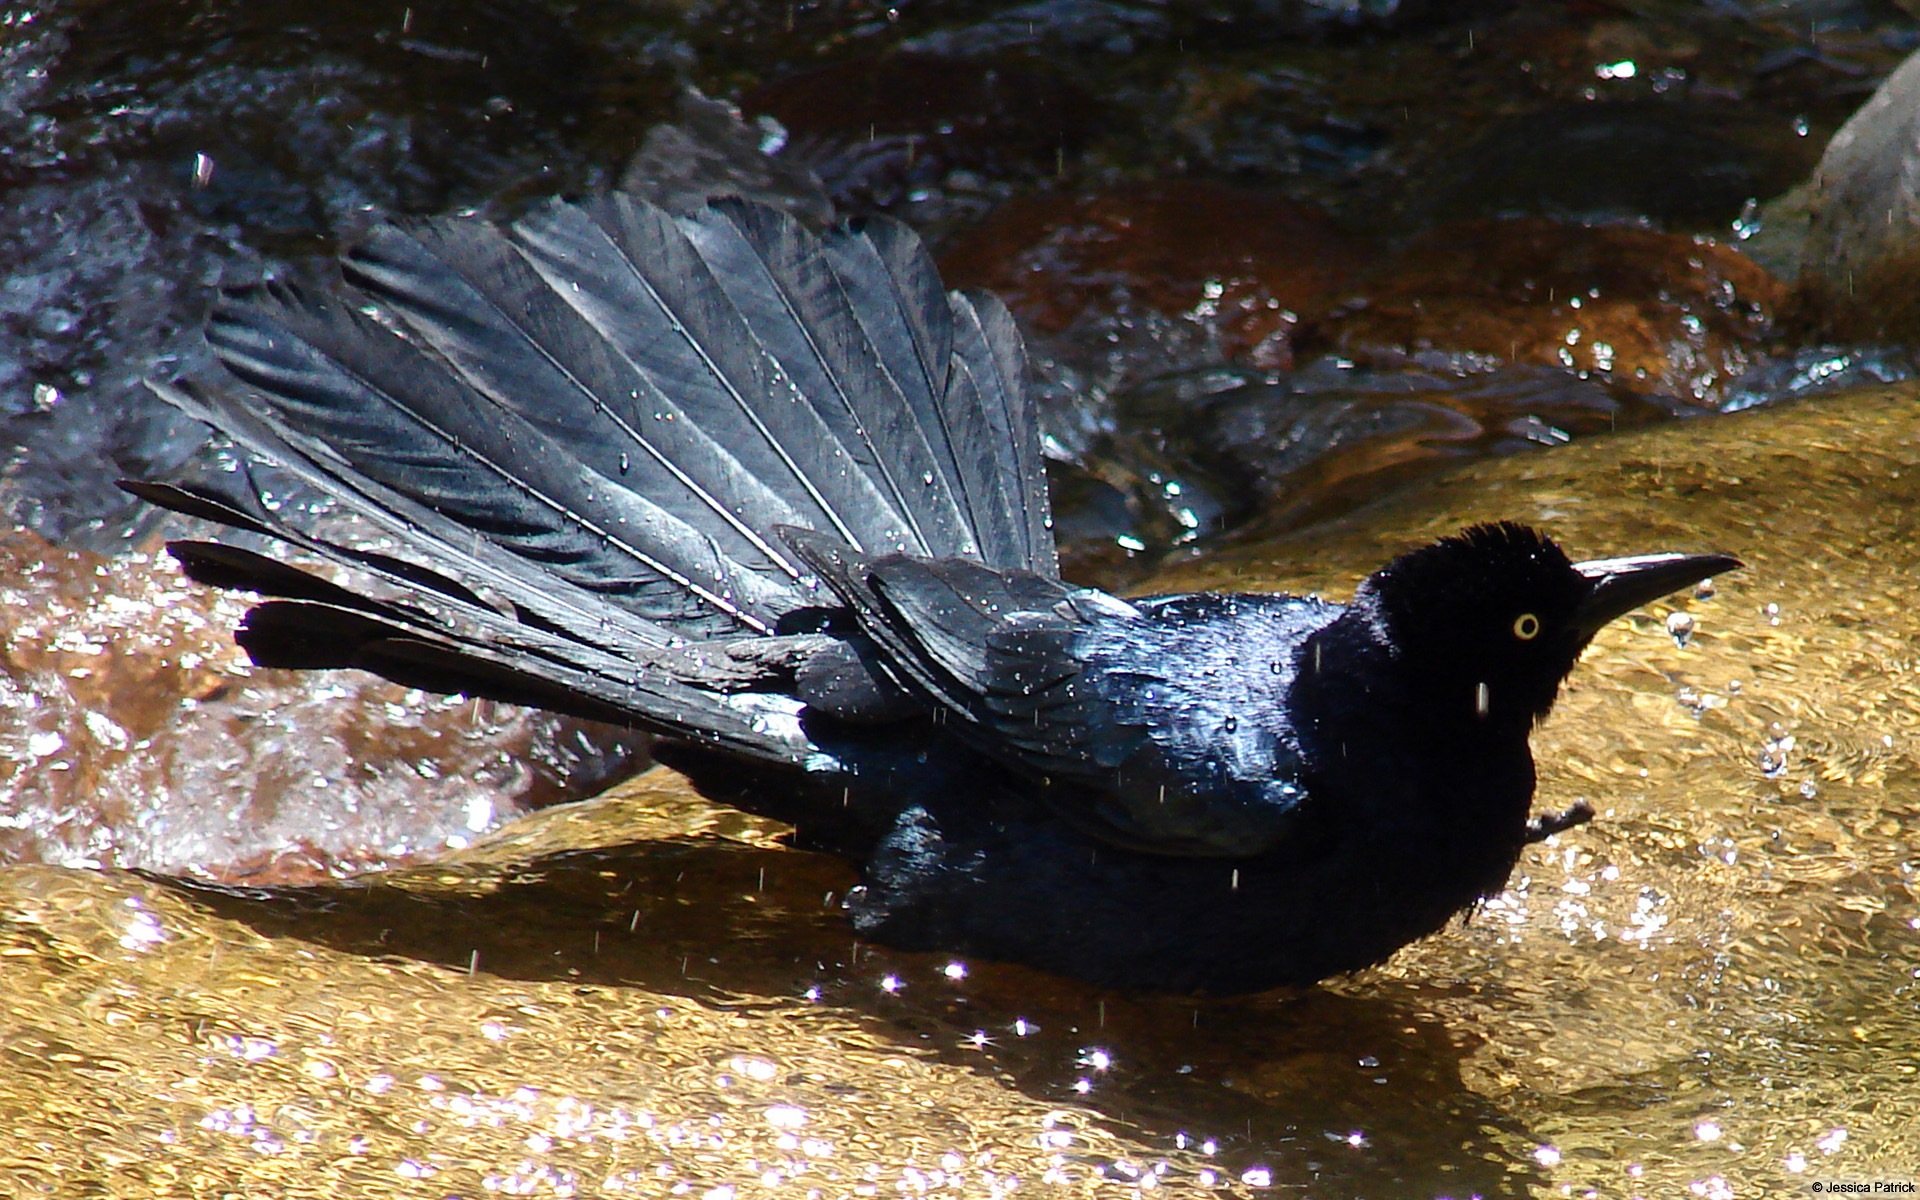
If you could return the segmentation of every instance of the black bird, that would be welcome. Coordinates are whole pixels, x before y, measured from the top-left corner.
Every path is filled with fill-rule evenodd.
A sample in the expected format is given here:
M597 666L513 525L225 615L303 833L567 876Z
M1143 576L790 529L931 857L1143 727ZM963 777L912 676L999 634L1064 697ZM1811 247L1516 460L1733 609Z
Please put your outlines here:
M993 297L945 292L917 237L886 219L813 233L783 213L737 200L682 214L617 196L546 206L506 231L473 218L380 227L342 262L348 289L267 288L229 295L212 318L208 341L241 386L156 386L166 398L363 519L371 536L339 541L290 507L270 506L245 467L216 484L127 483L155 503L273 538L350 570L346 587L233 545L191 540L170 547L195 580L266 594L236 636L263 666L364 668L414 686L499 698L634 725L665 736L660 755L732 803L794 823L797 844L850 856L865 879L847 903L859 932L891 945L1008 959L1118 987L1236 992L1310 982L1375 963L1501 888L1524 845L1587 816L1579 809L1529 822L1535 775L1527 738L1595 630L1626 611L1738 563L1727 555L1658 555L1573 564L1548 537L1517 524L1481 525L1401 556L1364 580L1350 605L1278 595L1193 594L1126 600L1059 579L1037 426L1018 330Z

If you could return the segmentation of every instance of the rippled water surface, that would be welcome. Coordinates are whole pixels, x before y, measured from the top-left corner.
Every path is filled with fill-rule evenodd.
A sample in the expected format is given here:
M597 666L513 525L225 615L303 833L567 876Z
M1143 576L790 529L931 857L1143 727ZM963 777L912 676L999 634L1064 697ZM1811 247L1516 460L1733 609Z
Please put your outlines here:
M1167 583L1344 587L1392 547L1492 513L1540 519L1587 555L1667 547L1731 549L1751 564L1712 591L1638 614L1604 631L1536 742L1543 808L1589 798L1600 819L1528 852L1509 890L1471 918L1375 969L1310 992L1227 1001L1125 998L1014 969L856 947L834 901L853 880L840 863L783 849L768 827L699 801L663 772L601 799L535 814L443 862L303 888L237 890L121 872L16 865L0 874L1 1123L18 1132L0 1156L0 1176L27 1194L457 1195L1002 1193L1054 1181L1102 1192L1260 1187L1301 1195L1762 1195L1814 1181L1913 1177L1920 1115L1920 908L1913 885L1919 695L1912 666L1920 572L1920 394L1873 392L1605 439L1450 474L1435 494L1374 509L1329 530L1228 552Z

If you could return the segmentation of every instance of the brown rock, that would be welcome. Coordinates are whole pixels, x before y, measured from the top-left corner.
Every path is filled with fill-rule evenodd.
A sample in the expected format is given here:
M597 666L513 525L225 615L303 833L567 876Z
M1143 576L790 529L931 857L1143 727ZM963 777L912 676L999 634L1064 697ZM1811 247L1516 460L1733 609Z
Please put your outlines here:
M1556 446L1572 439L1653 423L1671 417L1673 405L1558 369L1517 364L1462 376L1448 372L1349 370L1329 373L1323 364L1281 385L1249 388L1223 396L1195 426L1202 459L1221 477L1241 480L1236 492L1255 506L1240 539L1297 528L1345 513L1454 463Z
M1711 405L1729 379L1741 373L1757 354L1783 295L1779 282L1739 252L1707 239L1630 228L1573 226L1540 219L1468 222L1436 228L1418 238L1378 275L1364 296L1316 328L1314 341L1341 354L1381 366L1412 361L1435 367L1530 363L1603 373L1627 389Z
M1046 335L1141 310L1192 320L1216 331L1224 350L1270 368L1290 365L1293 326L1321 314L1362 263L1360 249L1319 211L1269 192L1199 181L1171 181L1128 187L1086 198L1045 195L1014 201L950 248L941 261L950 286L986 288L999 294L1029 327Z

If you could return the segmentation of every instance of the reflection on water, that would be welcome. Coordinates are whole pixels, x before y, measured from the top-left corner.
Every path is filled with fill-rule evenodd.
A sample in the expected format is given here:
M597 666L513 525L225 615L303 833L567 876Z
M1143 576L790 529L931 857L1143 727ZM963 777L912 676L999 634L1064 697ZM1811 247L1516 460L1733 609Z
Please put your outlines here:
M52 1194L687 1194L994 1194L1061 1181L1104 1192L1255 1189L1319 1196L1752 1196L1819 1181L1915 1177L1911 1130L1920 1124L1920 905L1913 882L1920 694L1912 649L1920 594L1920 395L1909 389L1662 428L1452 473L1427 500L1401 499L1330 528L1196 563L1168 586L1230 582L1342 589L1397 547L1473 517L1541 519L1584 556L1657 548L1733 550L1750 568L1605 630L1537 739L1543 808L1588 798L1600 819L1530 851L1506 894L1384 966L1312 991L1224 1001L1124 997L993 964L887 952L854 943L836 904L853 879L843 864L783 848L774 827L707 804L662 771L601 800L541 812L438 864L305 887L243 890L118 873L17 866L0 875L1 1038L0 1121L22 1135L0 1153L0 1180ZM1683 646L1668 631L1675 610L1694 621Z
M1462 1083L1460 1056L1473 1045L1409 995L1318 994L1228 1003L1104 996L1028 972L857 950L826 899L851 881L837 865L764 842L651 838L625 848L420 868L357 885L246 891L23 868L14 876L5 948L41 967L11 1005L9 1036L29 1129L95 1128L118 1173L90 1161L55 1175L63 1188L100 1181L133 1196L186 1168L207 1181L270 1183L290 1195L419 1179L454 1194L729 1188L738 1194L787 1188L994 1191L1020 1181L1170 1187L1333 1177L1391 1195L1447 1182L1484 1195L1517 1195L1546 1177L1507 1151L1526 1132ZM596 834L618 826L617 804L601 803ZM310 1176L317 1162L340 1173L322 1187Z

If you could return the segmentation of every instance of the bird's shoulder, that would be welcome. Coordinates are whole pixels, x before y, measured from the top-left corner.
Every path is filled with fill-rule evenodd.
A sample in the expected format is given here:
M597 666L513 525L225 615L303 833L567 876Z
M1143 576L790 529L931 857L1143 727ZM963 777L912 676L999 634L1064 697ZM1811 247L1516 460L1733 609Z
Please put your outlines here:
M1000 686L984 696L1001 742L1048 775L1054 802L1109 840L1159 853L1237 857L1268 851L1293 833L1308 789L1289 697L1308 639L1337 616L1340 607L1314 598L1249 594L1195 593L1123 601L1099 592L1077 591L1047 619L1013 623L988 639L987 655Z
M1289 695L1311 636L1337 617L1342 608L1319 599L1272 594L1196 593L1127 599L1032 572L999 570L970 559L864 554L819 535L787 530L788 541L843 602L882 673L900 682L974 747L1029 774L1052 806L1104 840L1160 854L1241 857L1264 853L1292 836L1309 789Z

